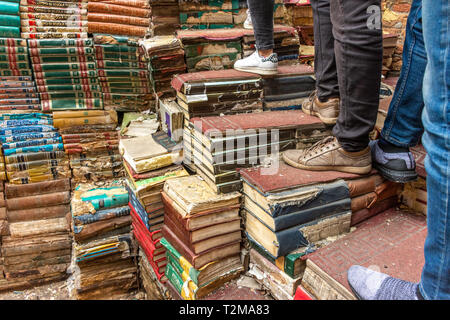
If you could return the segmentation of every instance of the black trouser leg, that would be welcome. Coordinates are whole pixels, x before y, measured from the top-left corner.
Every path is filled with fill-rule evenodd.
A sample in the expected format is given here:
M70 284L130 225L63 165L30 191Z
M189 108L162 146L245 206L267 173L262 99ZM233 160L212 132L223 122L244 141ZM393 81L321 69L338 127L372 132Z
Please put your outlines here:
M274 4L274 0L247 0L248 6L251 14L251 18L256 40L256 48L260 50L274 49L273 28Z

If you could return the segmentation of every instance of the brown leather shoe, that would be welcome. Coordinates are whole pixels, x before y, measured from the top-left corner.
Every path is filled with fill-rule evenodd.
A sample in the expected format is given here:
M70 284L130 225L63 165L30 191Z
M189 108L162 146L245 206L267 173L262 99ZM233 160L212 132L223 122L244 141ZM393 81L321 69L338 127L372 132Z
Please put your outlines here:
M316 116L320 118L325 124L335 124L337 120L339 114L340 106L340 98L331 98L324 102L320 102L317 97L317 91L313 91L310 96L302 105L302 111L307 114Z
M308 149L300 150L288 150L283 152L282 159L288 164L295 167L307 170L328 171L328 170L360 174L366 174L370 172L372 167L370 147L358 152L348 152L343 149L335 137L331 136L320 141Z

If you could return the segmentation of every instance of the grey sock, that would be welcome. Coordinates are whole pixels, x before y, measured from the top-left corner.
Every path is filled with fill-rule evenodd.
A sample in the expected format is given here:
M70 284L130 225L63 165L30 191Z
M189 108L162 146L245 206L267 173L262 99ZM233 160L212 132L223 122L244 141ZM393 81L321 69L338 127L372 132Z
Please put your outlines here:
M382 273L378 272L359 266L354 265L348 269L348 282L350 286L359 299L366 300L417 300L421 299L418 289L418 284L394 278Z

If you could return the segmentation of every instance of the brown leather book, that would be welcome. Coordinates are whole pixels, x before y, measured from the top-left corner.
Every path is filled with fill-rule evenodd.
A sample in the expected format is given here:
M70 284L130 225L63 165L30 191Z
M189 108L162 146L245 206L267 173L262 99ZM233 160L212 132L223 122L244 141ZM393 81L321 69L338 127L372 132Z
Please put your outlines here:
M46 219L53 218L61 217L65 217L67 213L70 213L70 204L64 204L62 205L52 206L46 207L26 209L18 210L11 210L7 211L8 222L16 222L36 220Z
M1 207L0 210L0 220L6 220L7 218L7 211L6 207Z
M65 191L70 191L70 179L61 179L57 180L53 180L21 185L5 184L5 194L7 199L37 195Z
M100 234L132 224L131 223L131 216L127 215L129 216L124 216L112 219L97 222L85 225L83 225L80 232L74 233L74 237L76 241L81 242L94 237Z
M5 196L3 192L0 192L0 207L6 207L6 205Z
M382 183L385 179L381 177L381 176L377 174L374 174L369 176L358 179L348 180L346 180L349 189L350 195L351 198L372 192L374 192L376 187Z
M52 206L70 203L70 191L64 191L62 192L58 192L41 195L28 196L9 199L7 199L7 206L8 210L19 210L49 206Z
M234 242L223 245L220 245L214 248L208 250L200 254L196 254L189 249L184 242L177 237L172 230L170 230L165 224L162 229L162 233L164 238L196 269L199 269L209 263L218 260L240 253L240 245L241 239Z
M67 249L72 248L72 241L68 233L60 234L43 237L39 236L23 238L4 237L2 240L2 245L1 249L3 257L12 256L26 255L30 254L41 253L58 250Z
M7 220L0 220L0 237L4 236L8 236L9 234L9 225ZM1 252L0 255L1 257Z

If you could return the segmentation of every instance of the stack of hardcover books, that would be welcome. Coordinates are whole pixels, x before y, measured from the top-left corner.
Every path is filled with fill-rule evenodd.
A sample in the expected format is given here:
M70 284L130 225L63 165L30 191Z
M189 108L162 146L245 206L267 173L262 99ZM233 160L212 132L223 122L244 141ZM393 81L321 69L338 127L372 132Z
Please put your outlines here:
M150 0L151 10L151 36L169 35L173 35L178 28L180 27L179 10L178 0Z
M216 0L196 1L182 0L179 5L180 13L180 23L182 29L210 29L233 28L234 24L234 20L233 18L234 14L238 14L239 4L239 0Z
M42 110L46 111L61 110L86 109L103 109L101 92L97 77L97 67L92 39L33 39L28 41L30 57L36 80L37 87L40 94Z
M0 113L7 112L11 110L40 110L39 97L36 91L36 87L32 77L33 73L31 67L28 54L28 45L26 40L17 38L0 38Z
M152 90L149 82L148 59L145 55L144 50L139 46L137 37L102 35L97 34L94 37L94 46L96 53L97 63L100 83L103 96L104 109L112 109L120 111L143 111L155 107L155 100L152 94Z
M299 57L300 44L298 34L295 28L287 26L279 25L274 25L274 51L278 56L279 65L289 65L293 64L298 63ZM243 36L243 56L246 57L252 54L255 50L255 37L253 31L249 30L252 33L248 32Z
M20 31L21 23L20 12L20 8L19 1L9 0L2 0L0 3L0 38L20 38Z
M177 32L177 37L182 43L185 51L185 55L188 72L195 72L207 70L220 70L233 68L234 62L242 57L242 43L241 45L242 35L247 31L244 29L226 29L210 30L181 30Z
M74 186L78 183L83 182L93 182L97 181L100 183L104 180L112 179L123 176L124 170L120 154L118 150L119 140L116 129L118 121L116 111L91 110L87 111L59 111L53 113L55 127L58 128L64 143L64 150L69 156Z
M184 59L184 52L181 47L181 43L175 36L158 36L140 41L140 46L144 51L149 62L148 66L150 74L150 80L152 84L154 93L160 98L175 96L175 94L170 84L171 80L174 75L186 72L186 65Z
M131 211L134 237L138 240L140 250L143 254L142 259L146 258L145 262L141 261L141 264L150 265L153 271L147 271L154 274L159 282L165 282L164 274L166 265L165 250L159 242L161 237L161 229L164 222L164 209L161 197L161 191L166 180L189 175L182 166L173 164L180 161L180 152L172 149L176 146L163 131L152 135L120 140L120 151L123 155L126 172L126 185L130 198L129 204Z
M108 181L103 188L98 188L91 184L80 184L76 187L71 200L72 225L74 240L73 271L74 281L71 291L72 296L79 300L94 299L119 299L137 286L137 269L133 260L136 255L136 250L133 245L131 230L131 222L128 193L120 181Z
M0 140L2 144L3 153L5 157L5 166L7 178L10 184L25 184L55 179L70 178L71 174L68 162L68 158L64 151L63 141L57 130L53 125L53 120L51 115L39 113L21 113L17 114L4 114L0 116L0 122L3 126L0 130Z
M132 0L134 1L122 0L107 1L101 0L88 0L88 29L89 33L96 33L118 35L144 37L149 33L149 29L151 13L150 5L148 0Z
M284 150L298 148L305 148L316 142L329 132L326 126L317 118L309 116L298 110L290 110L286 111L276 111L197 118L190 119L193 128L190 132L192 144L191 148L195 167L198 173L218 192L224 193L241 190L241 183L236 168L243 168L256 165ZM185 143L190 141L184 138Z
M165 219L162 231L163 237L160 242L166 249L167 260L166 275L170 283L185 300L198 299L203 297L226 282L238 276L243 271L243 267L240 256L241 236L241 219L239 215L241 193L235 192L225 195L217 195L198 175L168 180L165 184L162 196L165 210Z
M71 258L70 215L70 179L58 179L26 184L16 184L6 183L5 189L7 212L7 218L9 226L9 235L2 238L2 254L6 278L11 288L35 286L52 281L62 280L67 277L67 270L70 264Z
M20 0L20 8L22 20L21 37L27 39L60 39L64 38L69 39L84 38L88 38L88 27L86 24L87 6L88 4L86 0L73 0L63 1L53 0L49 1L45 0Z
M264 90L264 110L270 110L274 111L279 110L284 110L301 109L302 104L311 94L315 89L315 80L313 77L313 68L303 64L295 64L297 65L280 66L276 75L263 78Z
M4 289L5 288L7 284L7 280L5 278L4 272L3 259L1 250L2 242L2 237L6 236L9 234L9 230L6 211L6 205L4 193L4 185L3 181L0 181L0 206L1 204L0 211L0 290Z

